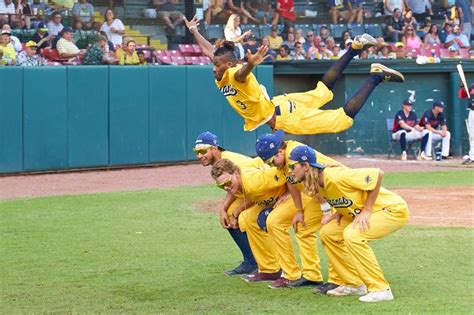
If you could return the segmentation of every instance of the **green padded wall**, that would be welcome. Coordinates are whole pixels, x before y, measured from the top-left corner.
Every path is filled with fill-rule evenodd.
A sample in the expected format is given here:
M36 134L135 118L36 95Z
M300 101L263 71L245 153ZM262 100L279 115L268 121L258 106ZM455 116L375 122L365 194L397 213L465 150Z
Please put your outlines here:
M0 93L1 97L0 108L0 173L18 172L23 170L23 79L23 68L4 67L0 73Z
M66 67L35 67L35 68L24 68L24 86L23 90L24 108L24 171L42 170L65 169L68 167L68 153L67 146L68 140L67 136L68 130L67 126L68 122L67 111L67 82Z
M101 66L88 66L86 67L68 67L68 134L69 138L68 145L69 168L75 168L108 165L109 160L108 143L109 138L108 129L109 93L108 89L109 83L108 68Z
M187 120L186 106L187 96L185 92L187 89L187 82L186 78L187 72L186 67L158 67L149 67L150 101L150 162L180 161L185 159L188 149L186 140Z
M109 141L109 161L111 165L138 164L144 164L149 163L149 90L148 67L131 66L117 66L115 67L109 67L110 74L109 96L110 100L109 109L109 122L110 126Z

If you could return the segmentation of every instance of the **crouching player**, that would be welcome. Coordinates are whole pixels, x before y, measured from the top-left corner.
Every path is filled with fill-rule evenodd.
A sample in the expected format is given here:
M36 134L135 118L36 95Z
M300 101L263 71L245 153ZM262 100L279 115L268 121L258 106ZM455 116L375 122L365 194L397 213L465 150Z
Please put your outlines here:
M338 296L355 295L363 295L358 299L363 302L375 302L393 300L393 295L373 252L368 242L380 239L400 229L408 222L409 214L407 203L398 195L381 187L384 172L375 168L368 168L354 169L338 167L327 167L317 162L317 155L314 150L306 146L298 146L291 151L289 167L296 182L303 182L306 190L310 195L322 194L325 198L337 211L333 214L334 219L324 226L320 231L321 240L331 263L345 284L327 292L328 295Z

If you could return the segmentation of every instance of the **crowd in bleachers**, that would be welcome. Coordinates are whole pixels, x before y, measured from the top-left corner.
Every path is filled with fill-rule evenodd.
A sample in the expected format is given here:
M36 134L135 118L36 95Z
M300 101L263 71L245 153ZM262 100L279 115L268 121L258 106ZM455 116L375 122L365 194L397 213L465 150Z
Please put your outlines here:
M325 60L338 58L343 55L355 36L368 33L376 37L379 44L360 55L359 59L417 59L418 63L437 62L444 58L474 58L471 46L472 9L470 0L441 0L441 11L434 12L430 0L383 0L383 6L376 5L382 0L327 0L325 13L329 23L322 23L318 16L321 12L312 11L310 3L305 6L304 13L294 0L247 0L211 0L203 12L203 32L210 40L218 43L223 39L234 41L237 47L236 53L243 58L246 50L254 52L262 43L269 46L267 62L294 60ZM207 64L211 61L202 54L197 46L176 44L168 51L155 50L151 47L137 44L133 38L126 37L124 23L114 15L114 11L110 9L105 10L103 23L94 22L94 6L86 0L80 0L70 9L49 5L39 0L0 0L0 22L2 26L0 49L0 65L90 64L142 65L148 63L179 64ZM153 4L157 9L157 19L164 24L167 37L171 39L183 28L182 21L183 16L177 0L153 0ZM364 19L377 17L377 23L364 23Z

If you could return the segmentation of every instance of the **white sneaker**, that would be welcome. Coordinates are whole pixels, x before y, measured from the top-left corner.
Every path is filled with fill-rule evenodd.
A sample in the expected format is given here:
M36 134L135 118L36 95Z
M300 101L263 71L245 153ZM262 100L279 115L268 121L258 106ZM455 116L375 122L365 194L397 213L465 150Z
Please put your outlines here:
M353 49L360 50L364 50L372 46L375 46L377 43L376 39L369 34L365 33L365 34L355 36L355 37L351 45Z
M426 156L424 152L422 151L418 157L417 156L417 160L432 160L432 157L430 156Z
M407 155L406 151L402 151L401 158L402 161L406 161L407 159Z
M393 295L390 288L387 289L382 291L373 291L359 298L359 301L364 302L373 302L390 301L394 299Z
M326 295L335 296L343 296L356 295L361 296L367 294L367 288L364 284L356 288L351 287L342 285L332 290L327 291Z

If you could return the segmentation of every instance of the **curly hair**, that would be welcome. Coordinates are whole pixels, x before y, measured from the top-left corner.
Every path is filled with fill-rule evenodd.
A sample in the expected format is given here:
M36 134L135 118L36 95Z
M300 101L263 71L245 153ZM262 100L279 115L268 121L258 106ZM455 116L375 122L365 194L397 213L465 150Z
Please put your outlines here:
M211 170L211 175L214 180L216 180L224 173L232 174L236 171L239 170L238 166L236 165L231 161L227 159L221 159L214 164Z
M319 192L319 183L318 185L319 179L319 169L313 167L309 167L309 171L305 174L305 178L303 182L304 185L304 189L307 194L312 197L315 198L318 196Z

